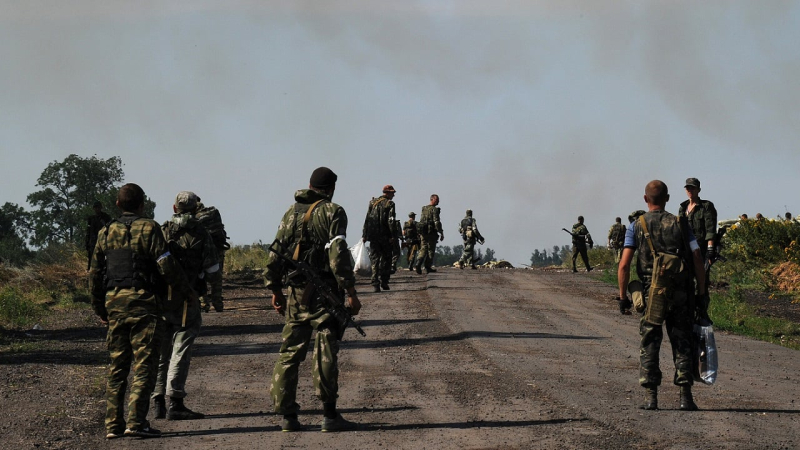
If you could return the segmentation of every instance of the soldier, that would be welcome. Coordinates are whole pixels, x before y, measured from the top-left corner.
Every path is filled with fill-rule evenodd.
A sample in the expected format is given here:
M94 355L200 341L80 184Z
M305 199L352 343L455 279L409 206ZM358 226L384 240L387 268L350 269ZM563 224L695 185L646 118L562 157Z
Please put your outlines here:
M422 273L421 269L424 264L427 273L436 272L432 265L435 255L435 249L438 235L439 241L443 241L444 237L443 229L440 219L439 196L433 193L430 197L430 203L422 207L421 218L418 224L418 229L421 245L415 263L415 269L418 274Z
M616 216L615 223L610 228L608 235L608 247L614 251L615 258L615 262L619 263L623 247L624 239L627 228L621 222L621 218Z
M691 229L701 245L700 252L705 265L708 269L705 273L706 291L710 282L710 266L714 262L716 249L715 244L717 229L717 212L713 203L706 200L701 200L699 196L700 189L700 181L696 178L686 178L685 189L688 199L680 204L678 216L687 218ZM708 303L698 303L697 308L700 318L708 319Z
M162 308L173 308L173 303L163 302L156 294L159 273L170 284L174 295L197 302L198 298L189 285L175 257L171 255L166 242L157 222L141 217L144 213L144 192L138 185L130 183L123 186L118 193L116 204L123 212L120 218L111 222L101 230L94 250L90 274L93 310L108 327L107 344L111 358L106 391L107 409L105 423L108 440L124 436L160 437L160 431L152 428L146 419L150 398L156 379L160 341L164 328L161 318ZM123 410L131 363L134 371L130 390L127 422L123 418Z
M207 230L211 237L218 256L219 266L219 270L208 276L207 283L210 291L201 297L201 306L204 312L209 312L212 305L217 313L224 311L224 303L222 295L222 287L225 252L230 248L230 244L227 242L228 238L219 210L212 206L205 206L197 196L197 209L194 216Z
M407 257L408 269L409 271L414 270L414 261L418 253L420 242L419 233L417 227L417 223L415 219L416 214L413 212L408 213L409 220L404 223L403 230L404 242L407 249Z
M786 212L784 217L784 221L787 222L791 223L793 221L792 216L793 215L789 212Z
M403 239L402 223L398 220L394 220L393 223L392 251L391 265L391 269L390 273L392 274L396 273L397 269L397 263L399 259L401 252L401 242Z
M587 249L587 243L590 249L593 247L593 242L590 234L587 228L584 224L584 216L578 216L578 223L573 225L571 235L572 233L573 253L572 258L573 272L577 272L576 261L579 253L588 272L594 269L589 264Z
M296 277L288 280L288 302L283 293L285 270L280 258L270 252L264 274L266 285L272 292L272 304L277 312L286 316L279 356L274 368L270 390L276 413L283 415L282 431L296 431L304 428L296 416L300 407L296 402L299 364L306 358L312 332L316 329L312 378L317 395L323 403L324 413L321 431L336 431L353 428L355 424L344 419L335 409L338 395L338 324L315 298L312 292L307 292L304 282ZM303 260L319 271L332 287L346 291L347 297L346 305L354 316L362 307L355 290L355 279L346 240L347 217L343 208L331 201L335 188L337 177L329 168L319 167L311 174L309 190L300 190L295 193L296 203L284 214L275 239L287 248L294 250L295 259Z
M640 322L640 385L646 389L646 401L642 408L649 410L658 409L657 390L663 376L659 366L659 355L663 334L662 322L666 322L666 327L673 351L673 359L675 366L674 383L680 387L680 410L697 410L691 391L693 380L692 369L694 312L691 303L691 266L697 281L699 294L705 296L704 270L698 244L684 218L677 217L665 211L665 206L669 198L667 185L658 180L654 180L646 185L644 198L648 207L648 212L631 224L627 231L622 255L618 270L620 311L625 314L632 304L627 295L627 289L630 278L630 268L634 253L638 251L636 272L643 285L643 294L648 305ZM664 273L665 269L658 273L659 277L668 277L665 292L655 291L660 296L658 302L651 298L650 287L655 282L653 268L656 255L660 258L665 254L678 255L685 262L682 266L677 264L671 267L683 267L680 271ZM657 286L662 285L659 279Z
M91 262L93 253L97 240L99 231L108 223L112 220L110 216L102 210L102 205L99 201L95 201L93 205L94 215L88 216L87 221L85 243L88 259L88 269L91 269Z
M472 269L476 269L474 254L474 249L476 242L480 243L482 245L484 243L484 239L478 230L476 221L472 216L472 209L467 209L465 218L460 222L458 232L462 235L463 243L463 252L461 257L458 262L459 268L463 269L466 264L470 265Z
M381 288L385 290L390 290L389 283L392 267L392 255L393 251L392 240L395 235L395 205L392 200L396 192L392 185L385 185L383 189L383 195L370 200L362 232L362 240L370 242L369 253L372 269L371 283L375 292L380 292Z
M166 417L169 420L190 420L204 418L203 414L191 410L184 405L186 395L185 386L188 375L193 345L201 327L200 303L187 298L177 298L177 293L171 293L172 300L179 302L182 306L175 310L165 311L163 317L167 326L161 346L157 380L153 394L156 420ZM206 286L205 279L220 271L216 250L211 235L194 216L199 207L199 198L191 191L182 191L177 194L173 208L174 214L171 219L162 225L162 230L167 241L170 252L177 257L183 270L194 290L201 294L205 293ZM169 409L166 408L165 394L170 397Z

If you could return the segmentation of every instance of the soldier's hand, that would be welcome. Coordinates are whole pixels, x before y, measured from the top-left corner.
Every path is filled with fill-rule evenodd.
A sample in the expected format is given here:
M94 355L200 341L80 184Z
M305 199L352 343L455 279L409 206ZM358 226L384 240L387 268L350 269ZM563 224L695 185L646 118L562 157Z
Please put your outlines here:
M438 240L443 241L444 239L444 235L442 232L440 235L440 239Z
M277 291L273 293L271 302L274 309L281 315L285 315L286 301L285 297L281 291Z
M361 304L359 298L358 300L357 294L353 293L352 294L348 293L345 305L349 310L352 316L354 316L358 314L361 308Z

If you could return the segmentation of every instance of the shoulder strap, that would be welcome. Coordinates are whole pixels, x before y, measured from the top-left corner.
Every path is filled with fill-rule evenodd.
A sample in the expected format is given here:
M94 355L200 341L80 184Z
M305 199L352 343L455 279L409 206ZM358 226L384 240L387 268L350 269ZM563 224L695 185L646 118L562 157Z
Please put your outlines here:
M293 256L293 260L297 261L299 259L300 249L301 243L303 242L305 233L307 229L307 225L310 220L311 215L314 210L324 199L320 199L311 205L305 214L302 222L301 229L300 239L297 243Z
M640 223L643 228L644 234L652 253L653 253L654 257L658 255L656 251L652 242L650 234L646 225L646 221L645 220L644 215L643 215L639 217L639 219Z

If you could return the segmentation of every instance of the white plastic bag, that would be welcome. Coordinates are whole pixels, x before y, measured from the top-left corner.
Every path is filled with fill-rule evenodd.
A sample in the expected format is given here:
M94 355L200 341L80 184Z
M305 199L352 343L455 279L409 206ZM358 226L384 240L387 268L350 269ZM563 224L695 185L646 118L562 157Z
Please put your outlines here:
M371 275L371 265L369 257L368 248L362 240L359 240L350 250L352 256L354 261L354 272L360 275L367 276Z
M696 354L695 357L698 370L695 376L696 380L708 385L713 385L717 377L718 367L717 354L713 328L711 325L703 326L695 323L694 328L695 337L697 344Z

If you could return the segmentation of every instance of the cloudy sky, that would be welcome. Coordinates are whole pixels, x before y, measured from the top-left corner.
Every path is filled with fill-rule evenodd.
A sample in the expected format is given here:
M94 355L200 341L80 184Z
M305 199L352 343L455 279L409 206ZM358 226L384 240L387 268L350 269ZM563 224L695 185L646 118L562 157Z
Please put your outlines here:
M691 176L702 180L701 197L714 201L722 219L759 212L774 217L787 211L800 214L800 1L409 1L83 1L0 0L0 201L23 204L47 163L75 155L122 158L127 181L139 183L157 204L157 220L167 219L176 192L190 189L221 210L234 244L271 240L295 190L306 187L313 168L327 165L340 175L334 200L344 206L350 218L349 243L359 237L368 200L389 183L397 189L396 203L402 220L428 202L430 193L440 194L446 246L461 244L456 228L466 209L472 208L487 245L513 264L529 263L532 251L570 243L561 227L570 227L581 213L597 241L603 242L614 218L643 207L643 186L651 179L663 179L672 190L671 212L685 199L684 180Z

